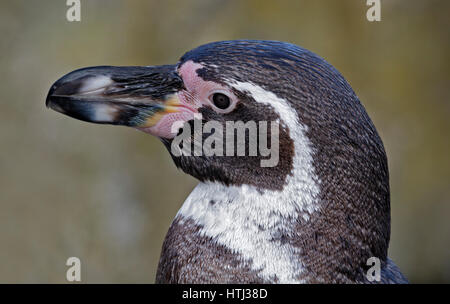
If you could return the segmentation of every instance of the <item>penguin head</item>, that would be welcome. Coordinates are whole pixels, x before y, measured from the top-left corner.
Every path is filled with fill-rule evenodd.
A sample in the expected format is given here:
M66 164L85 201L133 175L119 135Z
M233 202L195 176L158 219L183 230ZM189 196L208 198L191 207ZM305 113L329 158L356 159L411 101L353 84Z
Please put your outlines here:
M287 43L275 41L238 40L209 43L188 52L174 65L135 67L115 67L105 66L80 69L63 76L51 88L46 101L47 106L61 113L89 122L130 126L156 136L166 145L178 167L202 181L211 181L234 185L248 184L263 189L282 190L287 178L303 168L295 167L295 156L304 157L307 152L313 160L311 165L317 180L335 181L356 180L363 176L386 188L387 168L384 148L373 125L352 89L337 70L320 57L300 47ZM234 122L243 125L244 140L239 140L237 131L227 138L227 126ZM202 124L201 134L196 136L195 120ZM190 141L178 143L179 135L189 135ZM187 145L191 145L190 153L178 153ZM214 149L212 154L204 151L205 147ZM267 165L263 165L264 160L275 160ZM195 145L201 148L201 152L195 153ZM191 128L184 133L186 124Z

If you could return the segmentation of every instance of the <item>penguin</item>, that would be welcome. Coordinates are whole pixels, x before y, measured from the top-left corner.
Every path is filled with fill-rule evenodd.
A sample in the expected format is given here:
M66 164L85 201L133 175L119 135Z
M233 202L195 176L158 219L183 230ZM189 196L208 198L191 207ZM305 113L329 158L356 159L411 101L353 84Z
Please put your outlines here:
M387 158L383 144L370 118L350 85L334 67L317 55L301 47L286 42L251 40L235 40L209 43L188 51L175 65L117 67L99 66L76 70L62 77L51 86L46 101L47 107L74 118L93 123L129 126L155 136L164 144L178 168L198 179L199 183L185 201L175 217L163 243L156 279L156 283L408 283L406 279L388 255L390 232L390 194ZM241 149L242 153L179 153L183 149L202 145L214 134L215 143L211 147L228 149L232 152ZM267 153L251 153L255 141L269 143L271 149L276 147L276 162L266 166L261 165L268 159ZM229 122L239 122L246 128L241 134L243 140L229 139L225 134ZM200 133L195 131L195 122L205 127L214 121L214 127ZM189 140L181 144L177 141L182 134ZM268 131L267 125L276 126L275 133ZM258 146L256 152L265 150Z

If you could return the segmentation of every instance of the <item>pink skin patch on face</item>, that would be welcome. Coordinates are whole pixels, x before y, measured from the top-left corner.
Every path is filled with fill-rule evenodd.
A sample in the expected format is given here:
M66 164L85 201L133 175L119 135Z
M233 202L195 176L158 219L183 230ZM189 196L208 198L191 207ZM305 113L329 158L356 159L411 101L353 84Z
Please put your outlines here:
M186 89L176 93L180 104L177 112L164 114L164 115L154 126L145 128L137 128L140 130L153 135L163 138L174 138L178 132L171 133L172 125L178 121L185 122L194 119L194 114L198 113L198 109L203 106L212 107L208 97L215 91L220 90L228 92L234 98L235 98L230 89L212 81L206 81L199 77L196 71L204 67L202 64L191 61L187 61L179 67L178 72L183 80Z

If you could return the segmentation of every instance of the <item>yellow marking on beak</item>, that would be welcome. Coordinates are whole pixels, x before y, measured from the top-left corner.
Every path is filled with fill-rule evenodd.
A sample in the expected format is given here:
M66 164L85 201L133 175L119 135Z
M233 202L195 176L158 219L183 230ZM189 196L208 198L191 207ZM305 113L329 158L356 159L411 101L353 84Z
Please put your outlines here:
M164 115L163 113L158 112L151 116L146 119L146 121L139 127L151 127L157 124L158 122Z
M176 107L180 105L180 102L177 95L175 94L171 95L165 102L165 105L169 107L171 106L175 106Z
M162 111L157 112L151 116L148 117L145 122L139 127L151 127L157 124L166 114L171 113L175 113L179 111L179 107L180 103L176 94L175 94L171 96L164 102L164 107Z

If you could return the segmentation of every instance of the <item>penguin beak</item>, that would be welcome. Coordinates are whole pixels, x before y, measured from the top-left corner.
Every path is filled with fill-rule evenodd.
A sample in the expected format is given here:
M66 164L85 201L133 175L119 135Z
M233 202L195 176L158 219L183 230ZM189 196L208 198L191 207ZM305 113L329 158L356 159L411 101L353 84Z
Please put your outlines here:
M150 128L156 125L164 115L179 111L182 106L179 101L177 92L183 88L183 81L177 73L175 65L166 65L162 66L134 67L124 67L102 66L84 68L72 72L64 76L55 82L49 91L46 101L46 106L54 110L74 118L89 122L103 124L122 125L139 128Z

